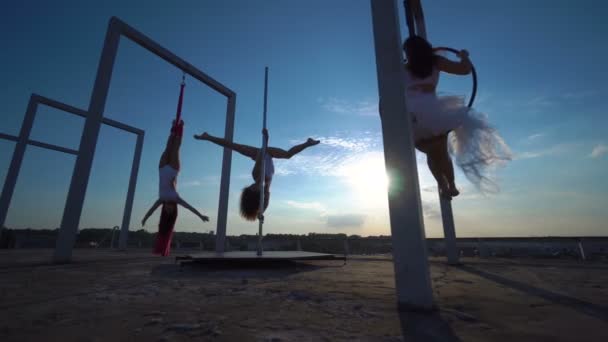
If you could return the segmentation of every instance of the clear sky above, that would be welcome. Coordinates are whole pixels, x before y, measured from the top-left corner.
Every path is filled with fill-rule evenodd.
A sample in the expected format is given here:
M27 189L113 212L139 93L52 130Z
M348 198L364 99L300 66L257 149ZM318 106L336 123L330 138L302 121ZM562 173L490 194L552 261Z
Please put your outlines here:
M377 108L377 85L369 0L253 1L56 1L1 2L0 9L0 80L3 86L0 95L0 132L17 135L30 94L34 92L80 108L87 109L109 17L117 16L237 92L235 141L253 145L261 145L261 133L264 66L270 66L268 121L271 146L288 147L311 136L323 142L288 161L278 161L265 228L266 233L295 233L321 232L369 235L389 234L380 120ZM608 3L604 1L540 1L423 0L429 38L433 44L468 49L480 77L476 109L486 113L515 153L515 159L498 173L501 193L485 197L473 188L461 174L456 175L462 194L453 203L458 236L606 235L608 187L607 88L605 67ZM158 189L158 162L175 112L181 72L132 42L122 38L113 75L105 116L146 130L131 227L139 230L141 217L156 198ZM224 97L189 78L186 90L183 113L186 124L178 189L184 198L212 218L204 224L183 209L176 225L180 231L215 231L222 150L213 144L193 140L191 135L205 131L222 136L226 105ZM6 225L17 228L52 228L59 227L75 157L28 146ZM110 227L121 223L135 141L134 135L103 126L100 136L80 227ZM40 108L31 138L77 149L84 119L44 107ZM243 221L238 215L239 190L250 183L251 161L234 153L228 224L228 234L255 234L258 224ZM417 155L427 236L442 237L436 187L422 155ZM443 76L439 86L442 92L470 95L470 77ZM4 179L15 143L0 139L0 182ZM145 229L156 230L157 215L153 216Z

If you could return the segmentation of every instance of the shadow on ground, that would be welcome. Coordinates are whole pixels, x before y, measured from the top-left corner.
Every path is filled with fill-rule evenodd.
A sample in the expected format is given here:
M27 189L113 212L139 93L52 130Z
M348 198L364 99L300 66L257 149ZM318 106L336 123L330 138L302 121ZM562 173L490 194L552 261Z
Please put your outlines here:
M285 261L267 261L263 263L243 261L214 261L210 262L188 262L181 264L162 264L153 268L150 275L159 278L172 278L176 279L193 278L208 278L212 277L229 278L271 278L280 279L288 277L295 274L310 272L324 268L337 267L342 267L342 265L336 265L325 263L322 264L316 263Z
M427 312L416 312L400 311L399 315L404 341L439 341L444 342L461 341L455 334L448 322L442 318L439 311Z
M460 269L470 273L497 283L514 289L530 295L538 297L556 304L569 307L579 312L604 321L608 323L608 308L585 301L569 296L554 292L541 288L537 287L521 282L506 278L502 276L484 271L474 267L468 266L460 266Z

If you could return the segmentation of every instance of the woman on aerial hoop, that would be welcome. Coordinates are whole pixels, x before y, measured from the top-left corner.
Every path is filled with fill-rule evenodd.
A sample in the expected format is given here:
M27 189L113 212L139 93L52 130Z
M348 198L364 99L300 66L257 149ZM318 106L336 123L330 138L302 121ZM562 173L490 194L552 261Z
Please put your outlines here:
M242 190L240 202L240 210L241 216L247 220L252 221L256 219L260 213L260 184L262 180L261 170L262 162L262 154L260 148L234 143L218 137L215 137L205 132L199 135L195 135L194 138L200 140L206 140L221 146L228 148L254 160L255 164L252 173L254 183L246 187ZM320 141L308 138L306 142L292 147L286 151L282 149L274 147L267 147L264 159L264 210L268 207L270 194L270 187L274 173L274 169L273 158L285 159L289 159L300 152L309 147L319 144ZM264 144L267 146L268 138L268 131L263 129Z
M191 211L205 222L209 221L208 217L203 215L181 198L176 190L177 176L180 169L180 164L179 151L182 139L184 122L180 119L178 123L174 120L168 140L164 151L161 156L159 163L159 197L146 214L141 222L143 227L149 217L161 204L162 208L159 223L159 228L153 253L165 256L169 255L172 235L178 212L178 204Z
M440 72L459 75L471 74L472 66L466 50L459 51L460 62L455 62L438 55L429 42L418 36L412 36L405 41L404 48L407 59L405 66L407 108L412 116L414 140L417 149L426 154L429 168L438 184L440 194L445 198L450 199L460 193L455 184L454 170L450 153L469 180L482 191L497 191L496 185L489 177L488 172L493 167L501 164L511 159L511 152L499 134L488 122L486 116L466 106L462 96L438 96L436 92Z

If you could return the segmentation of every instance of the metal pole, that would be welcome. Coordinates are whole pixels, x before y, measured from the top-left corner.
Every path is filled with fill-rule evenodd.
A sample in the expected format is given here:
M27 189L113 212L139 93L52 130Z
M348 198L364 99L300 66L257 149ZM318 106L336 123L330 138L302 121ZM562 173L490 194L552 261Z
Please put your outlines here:
M409 36L415 36L415 28L414 19L412 13L411 4L409 3L413 0L405 0L403 1L405 12L405 18L408 30Z
M455 227L452 210L451 201L439 195L439 199L442 216L442 221L447 254L448 264L455 265L459 264L459 256L457 252ZM426 28L422 6L420 0L404 0L405 10L405 14L410 36L417 35L427 40Z
M217 219L216 236L215 249L216 253L223 253L225 249L225 244L227 220L228 204L230 181L232 149L224 148L220 184L220 190ZM234 94L228 98L227 105L226 120L224 137L228 142L233 140L236 100L236 94Z
M115 235L116 229L117 231L119 227L118 226L114 226L112 229L111 234L110 249L114 248Z
M37 110L37 102L34 94L30 98L17 142L14 149L13 155L5 180L1 195L0 196L0 237L4 226L8 211L23 159Z
M443 223L445 244L446 244L446 252L448 264L453 265L459 265L459 255L457 246L456 241L456 236L452 212L451 201L443 199L440 195L440 201L441 211Z
M396 0L371 0L372 18L379 92L381 104L381 117L384 147L385 163L390 182L388 195L397 296L400 307L421 310L429 310L434 308L426 245L414 144L411 132L411 122L407 113L405 93L406 89L401 48L401 38Z
M417 31L420 36L426 39L427 36L426 29L425 21L422 7L421 2L421 0L415 0L417 4L417 8L415 12L414 11L415 15L416 29Z
M137 138L132 166L127 195L119 239L119 250L123 251L127 249L128 236L135 191L142 150L144 137L143 133L137 135Z
M54 254L54 263L64 263L71 261L72 250L77 234L95 150L111 78L114 63L120 39L120 33L117 27L112 25L112 18L107 32L90 103L87 117L86 117L82 136L69 190Z
M267 140L264 136L263 139L261 152L260 185L260 201L259 214L263 216L264 210L264 204L265 198L264 194L265 180L266 153L267 145ZM267 128L267 106L268 84L268 67L265 67L264 97L263 112L263 129L266 130ZM260 256L263 254L263 247L262 243L263 235L263 224L264 220L259 217L259 228L257 248L257 255Z
M586 261L586 255L584 249L583 242L583 238L579 238L577 242L578 247L581 259L584 261Z

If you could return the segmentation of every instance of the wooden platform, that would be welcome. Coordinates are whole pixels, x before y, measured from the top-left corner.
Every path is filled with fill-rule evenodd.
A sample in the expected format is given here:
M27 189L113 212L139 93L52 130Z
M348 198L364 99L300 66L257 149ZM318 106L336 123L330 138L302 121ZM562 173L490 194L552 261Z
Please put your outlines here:
M187 261L194 262L232 262L236 263L241 262L257 262L261 263L268 262L291 261L314 260L345 260L345 256L339 256L332 254L319 253L300 251L266 251L260 256L257 255L256 251L234 251L221 253L209 252L193 253L181 256L176 256L176 261L179 262Z

